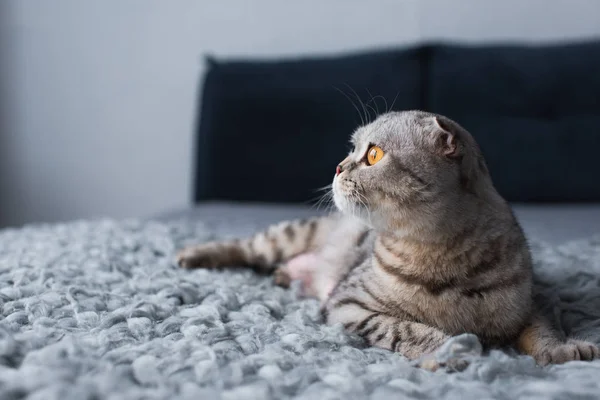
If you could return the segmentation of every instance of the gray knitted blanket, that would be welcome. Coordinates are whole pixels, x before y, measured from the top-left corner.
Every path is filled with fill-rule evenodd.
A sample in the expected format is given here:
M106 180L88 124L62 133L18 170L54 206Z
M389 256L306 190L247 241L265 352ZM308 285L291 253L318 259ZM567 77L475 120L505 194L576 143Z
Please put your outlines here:
M323 326L319 321L318 304L313 300L299 299L294 290L287 291L272 285L270 279L247 271L186 271L178 269L173 262L174 251L185 243L210 239L212 230L201 224L99 221L37 226L0 232L0 399L32 398L37 399L237 399L302 398L306 399L403 398L432 399L450 398L473 399L495 398L510 399L522 398L591 399L600 397L600 361L571 363L539 369L530 358L496 350L484 355L475 337L467 334L453 339L438 353L439 359L459 354L470 359L470 366L462 372L419 370L397 354L365 346L358 338L348 335L338 326ZM540 279L562 308L558 316L564 329L600 344L600 238L596 238L552 248L535 242L532 246Z

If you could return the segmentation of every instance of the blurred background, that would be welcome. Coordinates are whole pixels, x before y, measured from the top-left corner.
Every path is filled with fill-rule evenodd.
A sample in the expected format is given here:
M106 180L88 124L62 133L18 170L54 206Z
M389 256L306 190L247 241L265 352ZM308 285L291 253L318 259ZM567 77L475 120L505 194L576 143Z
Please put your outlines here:
M99 217L145 217L193 204L194 192L196 128L206 55L251 59L331 56L341 53L408 46L439 40L469 44L518 43L542 44L600 38L600 1L594 0L346 0L286 2L275 0L188 1L124 0L83 1L79 0L0 0L0 226Z

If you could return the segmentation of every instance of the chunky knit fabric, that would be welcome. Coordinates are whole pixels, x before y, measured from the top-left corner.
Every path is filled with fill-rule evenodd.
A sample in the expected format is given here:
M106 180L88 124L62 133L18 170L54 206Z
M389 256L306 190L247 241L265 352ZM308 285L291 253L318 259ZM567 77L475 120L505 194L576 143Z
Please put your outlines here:
M308 399L363 398L474 399L491 398L595 398L600 392L600 362L572 362L562 366L537 367L531 358L500 351L482 355L479 343L471 334L452 339L437 355L440 360L460 356L471 361L467 370L451 373L441 369L434 373L418 369L398 354L366 347L358 338L345 334L341 327L320 324L317 301L298 298L295 291L274 287L269 278L246 271L183 271L173 263L175 250L186 243L211 239L218 228L195 224L128 221L88 221L56 225L33 226L0 232L0 399L32 398L37 399L262 399L301 398ZM536 242L532 247L541 284L563 309L558 315L564 329L600 344L600 239L593 238L553 248Z

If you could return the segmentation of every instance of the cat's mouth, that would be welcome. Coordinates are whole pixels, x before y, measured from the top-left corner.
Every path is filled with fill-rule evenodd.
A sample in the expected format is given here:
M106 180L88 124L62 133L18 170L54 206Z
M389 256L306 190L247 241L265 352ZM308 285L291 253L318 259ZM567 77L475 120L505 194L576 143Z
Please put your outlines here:
M357 182L349 178L336 176L333 183L332 187L334 203L340 212L359 217L368 212L368 205L366 197L361 194L360 187Z

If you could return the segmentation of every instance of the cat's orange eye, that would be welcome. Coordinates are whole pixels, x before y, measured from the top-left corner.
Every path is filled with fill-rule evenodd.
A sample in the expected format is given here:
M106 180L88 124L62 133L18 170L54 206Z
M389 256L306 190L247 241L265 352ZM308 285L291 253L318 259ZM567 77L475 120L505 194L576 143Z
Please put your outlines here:
M372 146L368 149L367 154L367 162L369 165L373 165L380 161L382 158L384 154L383 150L380 147L376 146Z

